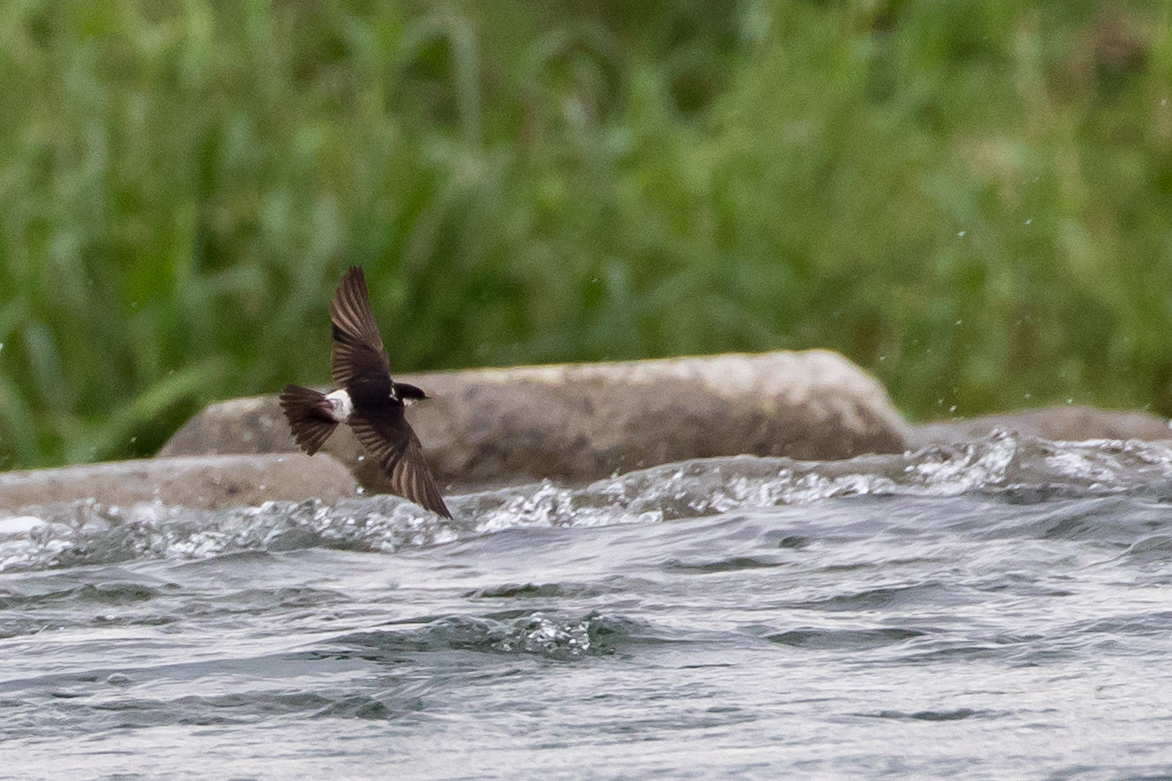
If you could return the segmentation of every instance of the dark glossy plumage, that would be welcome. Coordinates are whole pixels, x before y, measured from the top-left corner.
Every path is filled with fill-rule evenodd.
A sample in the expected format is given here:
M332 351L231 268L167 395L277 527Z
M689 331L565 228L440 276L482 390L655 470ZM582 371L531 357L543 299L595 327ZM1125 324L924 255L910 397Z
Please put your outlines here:
M405 417L404 399L423 399L427 396L416 386L392 382L387 354L370 306L368 293L362 268L352 267L344 276L330 307L333 334L332 377L334 383L348 394L354 408L346 421L368 454L389 476L393 492L443 516L451 517L427 464L420 441ZM338 424L325 394L288 385L281 397L281 404L290 423L295 440L310 455L317 450Z

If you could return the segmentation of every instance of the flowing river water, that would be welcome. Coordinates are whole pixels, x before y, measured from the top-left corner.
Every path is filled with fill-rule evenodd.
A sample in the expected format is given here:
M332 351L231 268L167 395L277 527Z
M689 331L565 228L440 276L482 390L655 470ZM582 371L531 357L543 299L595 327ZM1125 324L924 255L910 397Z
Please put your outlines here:
M391 496L358 497L332 505L279 503L215 512L163 506L54 505L0 520L0 779L469 779L822 778L1107 779L1172 777L1172 448L1158 444L1111 442L1055 443L1000 433L968 445L818 464L747 457L695 460L622 475L574 490L549 483L448 498L456 520L446 521Z

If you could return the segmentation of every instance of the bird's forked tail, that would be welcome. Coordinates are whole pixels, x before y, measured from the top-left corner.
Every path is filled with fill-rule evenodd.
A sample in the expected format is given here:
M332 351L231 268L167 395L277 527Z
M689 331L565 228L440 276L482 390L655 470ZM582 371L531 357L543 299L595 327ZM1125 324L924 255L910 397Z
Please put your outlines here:
M309 455L316 453L334 431L338 424L333 415L333 408L325 394L311 389L290 384L285 386L279 398L281 407L289 423L293 437L299 446Z

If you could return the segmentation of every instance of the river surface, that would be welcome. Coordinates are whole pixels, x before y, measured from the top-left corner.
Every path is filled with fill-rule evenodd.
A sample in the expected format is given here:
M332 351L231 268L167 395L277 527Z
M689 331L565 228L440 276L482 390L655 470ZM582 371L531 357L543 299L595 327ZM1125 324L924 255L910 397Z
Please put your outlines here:
M90 503L52 506L0 520L0 779L514 779L781 778L1131 779L1172 777L1172 448L1123 442L1058 443L998 434L969 445L819 464L747 457L696 460L614 477L577 490L546 483L448 498L456 521L446 521L390 496L359 497L330 506L312 502L210 512L163 506L103 507Z

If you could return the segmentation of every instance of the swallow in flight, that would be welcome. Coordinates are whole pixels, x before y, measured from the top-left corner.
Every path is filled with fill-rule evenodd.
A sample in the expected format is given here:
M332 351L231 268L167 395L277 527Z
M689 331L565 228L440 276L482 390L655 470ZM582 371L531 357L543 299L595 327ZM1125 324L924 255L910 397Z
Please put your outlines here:
M338 389L327 394L295 385L286 385L280 396L280 404L288 420L295 441L309 456L318 451L340 423L349 425L369 457L375 460L390 478L392 492L447 518L451 517L427 464L420 441L405 417L406 404L428 398L421 388L392 380L386 351L371 309L363 270L355 265L344 275L330 306L332 326L332 382Z

